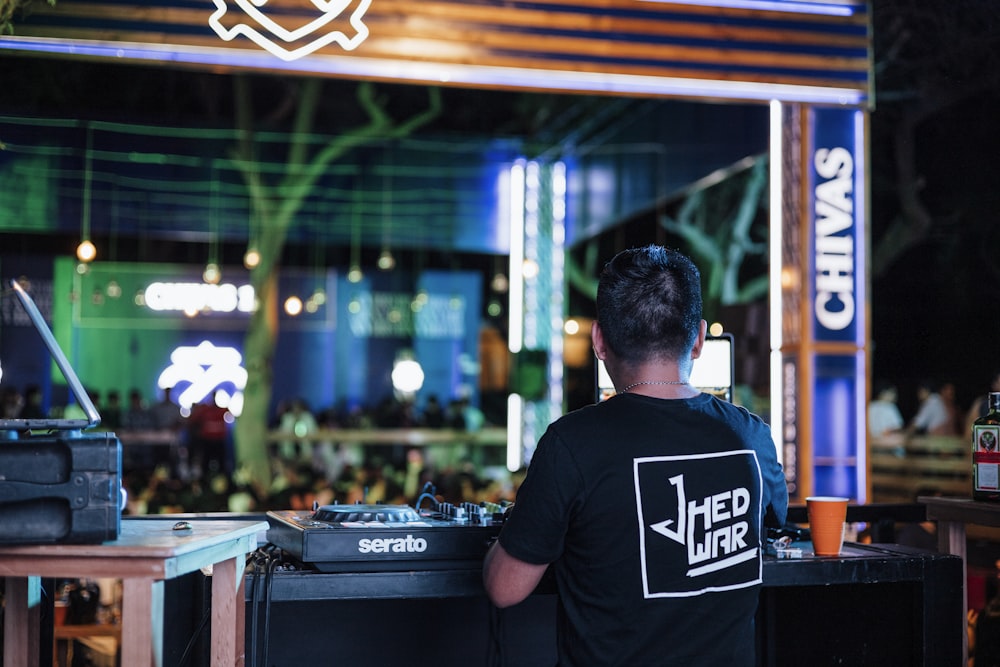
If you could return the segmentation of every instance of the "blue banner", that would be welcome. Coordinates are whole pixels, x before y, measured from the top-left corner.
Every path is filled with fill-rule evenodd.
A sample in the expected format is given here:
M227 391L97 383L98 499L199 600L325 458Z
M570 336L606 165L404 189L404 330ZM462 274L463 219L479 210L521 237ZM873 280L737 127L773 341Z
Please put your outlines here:
M862 117L859 111L839 109L815 109L810 116L810 156L808 194L808 208L811 218L809 279L814 340L818 342L834 341L862 344L864 332L864 235L863 231L864 185L863 153L860 142Z

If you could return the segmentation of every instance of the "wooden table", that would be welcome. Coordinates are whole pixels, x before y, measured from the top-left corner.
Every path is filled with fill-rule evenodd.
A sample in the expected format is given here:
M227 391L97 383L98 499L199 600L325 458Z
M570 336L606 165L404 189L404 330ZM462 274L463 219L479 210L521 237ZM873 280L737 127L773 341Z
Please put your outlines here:
M124 519L118 540L92 545L37 545L0 547L0 575L6 578L6 602L4 628L4 666L9 667L39 667L39 614L41 578L115 578L123 580L121 664L131 666L162 665L164 581L201 569L212 568L211 663L213 667L231 667L244 664L245 651L244 558L257 547L258 534L265 532L269 524L259 521L190 520L190 530L173 530L176 520Z

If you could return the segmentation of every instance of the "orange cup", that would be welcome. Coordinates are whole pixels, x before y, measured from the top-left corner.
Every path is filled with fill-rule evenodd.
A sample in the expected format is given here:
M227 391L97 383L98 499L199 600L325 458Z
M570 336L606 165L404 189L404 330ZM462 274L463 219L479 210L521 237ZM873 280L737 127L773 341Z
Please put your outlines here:
M56 600L54 603L54 625L59 626L65 625L68 611L68 602L64 600Z
M817 496L806 498L809 526L815 554L819 556L836 556L840 554L843 543L847 506L850 499L841 497Z

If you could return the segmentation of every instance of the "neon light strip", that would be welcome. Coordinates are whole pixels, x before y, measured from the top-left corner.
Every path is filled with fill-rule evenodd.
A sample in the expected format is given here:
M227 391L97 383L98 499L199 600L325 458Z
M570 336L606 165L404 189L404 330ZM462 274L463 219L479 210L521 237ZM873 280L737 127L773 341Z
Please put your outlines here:
M523 400L519 394L509 394L507 402L507 439L506 462L507 469L513 473L521 468L522 454L521 442L522 438L522 422Z
M523 211L524 248L523 253L525 274L523 278L524 312L523 319L523 345L532 350L540 349L538 316L541 309L542 299L548 299L549 295L542 295L539 291L539 274L543 265L539 249L539 214L540 170L537 162L527 162L525 169Z
M106 58L210 65L355 77L389 78L413 82L488 85L516 88L533 87L550 90L603 92L617 94L646 94L739 100L768 101L776 98L785 101L858 106L867 100L867 93L859 89L800 85L648 76L466 65L431 64L400 60L378 60L348 56L306 56L290 64L265 52L240 49L185 47L135 43L43 38L3 37L0 41L0 49L43 52Z
M769 130L769 204L770 208L769 227L769 254L770 258L769 281L770 309L770 421L772 437L777 449L779 462L783 460L783 389L782 348L783 341L782 264L783 223L782 170L783 149L782 140L782 103L773 99L770 103Z
M509 205L509 222L510 244L509 267L509 304L508 345L511 352L517 354L523 346L524 307L524 281L523 274L524 252L524 200L525 178L523 162L519 161L510 167L509 191L508 195Z
M854 145L852 149L855 162L854 202L855 220L855 232L854 237L856 246L855 279L860 287L856 292L857 339L859 350L856 355L855 414L856 431L854 441L859 444L855 447L858 502L867 503L867 448L859 443L867 443L867 373L866 346L868 326L866 302L870 292L867 288L867 218L866 161L865 118L863 113L854 113Z
M565 277L564 257L565 237L565 222L567 187L565 162L555 162L551 168L552 243L551 270L553 290L551 296L553 305L551 315L550 368L549 373L550 401L554 412L561 412L564 397L563 390L564 364L564 335L563 331L565 316L564 283ZM552 419L556 418L558 414L553 414Z
M852 16L860 11L863 5L852 2L839 3L835 2L800 2L776 0L643 0L649 2L668 2L675 4L743 9L836 16Z

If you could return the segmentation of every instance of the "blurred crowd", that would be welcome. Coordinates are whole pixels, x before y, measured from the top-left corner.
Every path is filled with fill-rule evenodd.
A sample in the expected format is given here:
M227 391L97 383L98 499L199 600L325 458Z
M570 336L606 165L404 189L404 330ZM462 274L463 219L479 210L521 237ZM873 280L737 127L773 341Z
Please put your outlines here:
M460 434L474 433L489 425L484 414L465 397L456 397L445 403L430 395L419 405L390 395L370 407L342 404L315 412L304 398L293 397L280 401L270 420L269 458L273 481L265 488L249 479L235 464L232 431L234 416L209 400L182 411L167 388L152 404L136 389L131 389L123 402L117 391L89 394L102 416L101 428L118 433L124 449L123 483L128 493L127 515L190 512L240 512L310 508L315 504L367 502L413 505L429 483L438 499L449 502L513 500L512 480L503 465L495 465ZM42 392L32 385L22 393L9 386L0 387L0 404L6 417L73 417L76 405L42 409ZM442 430L442 442L408 446L402 437L400 443L362 443L325 440L322 434L417 428Z
M868 407L868 429L873 437L882 437L893 434L911 435L930 435L971 437L972 427L975 420L987 414L988 407L987 398L988 392L1000 391L1000 370L991 375L988 386L978 393L968 406L963 407L957 397L956 385L951 382L940 382L933 379L924 379L917 384L915 394L915 409L909 419L904 419L903 412L899 407L900 397L898 388L893 382L876 381L872 389L872 399Z

